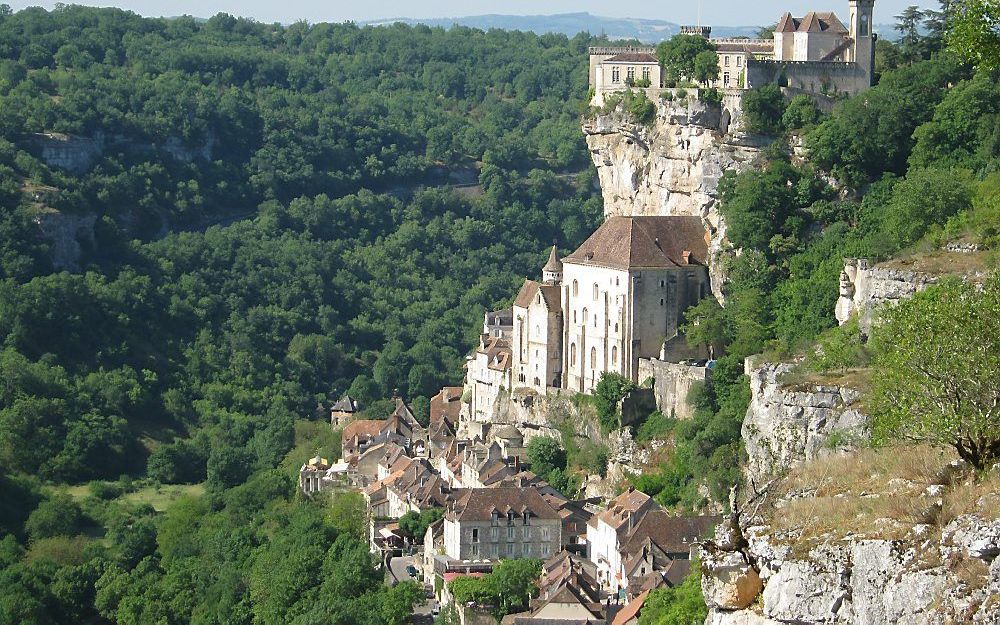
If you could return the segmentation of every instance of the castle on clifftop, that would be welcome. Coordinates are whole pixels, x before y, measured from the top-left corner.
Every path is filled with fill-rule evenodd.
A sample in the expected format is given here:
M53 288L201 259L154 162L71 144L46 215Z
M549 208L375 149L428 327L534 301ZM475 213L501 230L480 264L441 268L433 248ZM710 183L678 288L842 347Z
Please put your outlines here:
M873 0L849 0L849 18L847 27L833 12L810 12L799 19L786 12L777 23L772 39L711 39L719 56L719 78L702 86L741 90L771 84L811 93L829 95L854 95L872 86L876 35L872 31ZM605 94L622 91L640 84L657 91L663 88L661 67L654 48L591 47L590 52L590 85L595 93L594 104L601 104ZM711 27L682 27L682 35L710 37Z

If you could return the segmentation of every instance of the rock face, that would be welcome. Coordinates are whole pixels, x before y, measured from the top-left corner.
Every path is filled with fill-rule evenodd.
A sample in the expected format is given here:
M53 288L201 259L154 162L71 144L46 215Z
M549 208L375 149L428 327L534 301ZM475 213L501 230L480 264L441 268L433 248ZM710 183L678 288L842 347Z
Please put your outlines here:
M94 228L97 218L95 214L75 215L69 214L49 209L39 212L34 220L41 230L43 235L50 243L50 256L53 267L58 270L77 270L82 250L81 243L86 242L92 245L94 240Z
M789 468L800 462L812 459L823 453L851 447L852 443L869 438L868 418L859 410L858 401L860 394L857 390L841 386L809 385L802 387L791 387L781 384L781 376L790 372L795 366L789 363L756 363L749 357L745 366L750 379L751 399L741 431L748 458L744 471L749 483L761 485L771 476Z
M762 144L746 137L720 132L721 109L695 100L683 104L675 102L658 103L656 121L650 127L635 125L617 114L599 115L584 126L587 143L600 179L606 215L689 215L702 217L712 237L710 249L713 258L718 256L725 234L725 227L717 208L719 181L726 170L743 171L758 157ZM713 289L720 295L721 277L713 261Z
M110 137L97 130L92 136L77 136L58 133L40 133L29 136L30 146L48 166L65 170L77 174L85 173L102 157L107 147L142 152L146 152L159 149L175 160L183 162L191 162L195 160L211 160L213 149L217 141L213 132L207 132L199 144L192 146L187 144L179 137L169 137L160 145L129 141L119 135Z
M902 299L911 297L916 293L937 282L937 277L925 273L909 270L902 270L870 264L867 259L845 258L845 265L840 277L840 292L836 308L836 317L842 326L853 314L857 314L861 331L866 334L870 331L874 311L884 304L897 302Z
M969 545L996 544L997 522L973 514L953 522L942 531L913 532L902 540L849 537L821 542L806 551L793 538L779 537L766 525L746 528L749 544L746 553L721 551L702 553L703 589L710 612L705 624L724 625L749 625L842 623L863 625L888 623L929 624L1000 622L1000 558ZM738 595L733 580L735 571L741 579L753 580L756 573L759 593L752 597L740 596L738 602L729 599ZM744 564L745 558L753 559L754 565ZM963 537L955 544L956 531ZM951 529L957 522L962 530ZM780 502L774 509L780 513Z

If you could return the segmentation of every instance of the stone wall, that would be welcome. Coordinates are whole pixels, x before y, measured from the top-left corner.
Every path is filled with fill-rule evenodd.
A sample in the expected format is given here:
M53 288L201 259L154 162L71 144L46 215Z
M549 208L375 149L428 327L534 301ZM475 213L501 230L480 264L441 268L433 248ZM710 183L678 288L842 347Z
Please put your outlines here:
M750 379L751 399L741 431L747 455L744 471L749 483L761 485L771 476L782 472L803 461L812 459L822 454L851 447L858 442L870 438L869 422L859 403L860 394L858 390L843 386L808 384L793 387L782 383L782 376L792 371L795 365L791 363L755 363L753 357L747 359L745 367Z
M870 88L870 78L858 64L832 61L797 61L753 60L747 66L747 83L749 87L759 87L769 84L777 84L813 93L854 95Z
M687 401L688 392L697 384L709 382L712 372L705 366L688 365L680 363L667 362L655 359L641 359L639 365L639 378L640 384L650 377L654 379L653 389L659 410L665 415L682 419L691 418L692 410Z

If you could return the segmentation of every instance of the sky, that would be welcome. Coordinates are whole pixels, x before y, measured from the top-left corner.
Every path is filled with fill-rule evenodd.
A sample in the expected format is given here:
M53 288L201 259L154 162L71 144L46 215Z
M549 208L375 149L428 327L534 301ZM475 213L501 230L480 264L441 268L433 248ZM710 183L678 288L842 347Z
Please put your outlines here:
M312 22L353 20L357 21L401 17L423 18L468 16L491 13L529 15L575 12L588 12L599 16L662 19L677 23L695 23L698 16L698 0L554 0L437 0L416 2L412 0L286 0L282 2L261 0L68 0L67 3L101 6L116 6L148 16L174 16L183 14L206 17L222 12L256 19L260 21L290 23L303 19ZM757 25L775 22L787 10L798 16L810 10L824 11L833 10L843 19L847 16L847 0L701 0L701 20L702 24L736 26ZM893 23L893 17L911 3L926 8L938 5L934 0L876 0L874 23ZM16 10L28 6L52 7L56 2L2 0Z

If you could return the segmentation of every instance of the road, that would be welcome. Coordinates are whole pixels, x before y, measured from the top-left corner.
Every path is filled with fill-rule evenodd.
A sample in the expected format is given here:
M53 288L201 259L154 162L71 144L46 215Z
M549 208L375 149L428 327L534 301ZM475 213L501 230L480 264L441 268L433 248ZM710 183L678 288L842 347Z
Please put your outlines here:
M418 573L418 577L414 578L407 573L406 568L411 565L419 569L418 557L412 556L405 556L401 557L394 557L389 562L389 568L388 575L390 583L400 582L412 580L423 586L423 582ZM437 603L435 599L428 599L427 601L415 607L410 621L415 625L432 625L434 619L431 613L433 605Z

